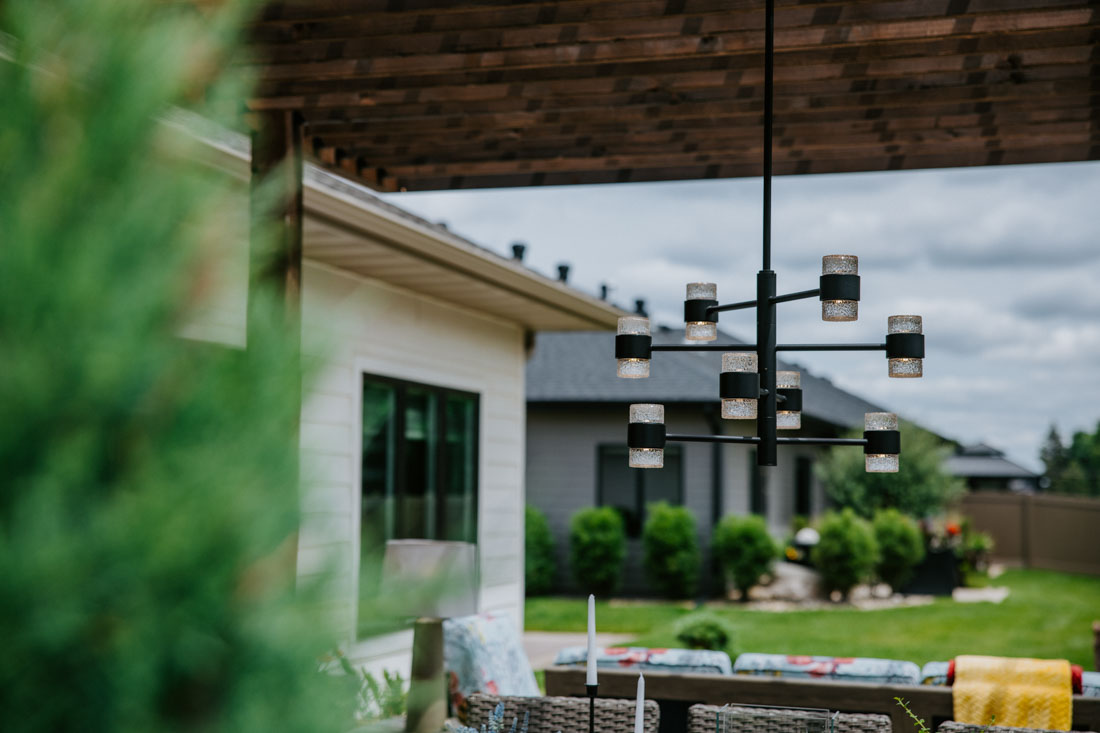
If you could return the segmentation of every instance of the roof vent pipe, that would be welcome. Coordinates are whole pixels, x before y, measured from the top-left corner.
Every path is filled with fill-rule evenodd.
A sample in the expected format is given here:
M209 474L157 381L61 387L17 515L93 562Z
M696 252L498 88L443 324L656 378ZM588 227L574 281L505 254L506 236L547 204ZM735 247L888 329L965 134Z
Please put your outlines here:
M635 302L635 313L640 316L647 317L648 315L645 308L645 299L637 299Z
M600 283L600 299L606 301L608 297L610 288L607 283Z
M521 262L523 261L526 248L526 244L520 242L516 242L511 245L512 253L512 258L517 261Z
M570 265L566 264L560 264L557 266L558 274L558 280L563 283L566 283L568 280Z

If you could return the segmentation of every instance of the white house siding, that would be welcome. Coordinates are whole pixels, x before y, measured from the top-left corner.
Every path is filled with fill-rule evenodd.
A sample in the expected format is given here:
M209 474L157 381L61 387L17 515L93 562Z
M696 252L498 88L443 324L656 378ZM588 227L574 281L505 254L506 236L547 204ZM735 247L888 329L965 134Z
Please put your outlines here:
M523 483L525 415L523 330L518 326L429 299L412 292L307 261L303 277L303 350L308 360L324 364L304 394L301 427L303 498L303 524L300 538L299 575L304 581L330 564L334 571L329 599L333 616L355 664L408 671L411 638L408 633L362 642L355 641L359 534L361 402L362 374L369 373L478 393L480 397L478 532L481 577L480 610L506 611L522 626L523 598Z

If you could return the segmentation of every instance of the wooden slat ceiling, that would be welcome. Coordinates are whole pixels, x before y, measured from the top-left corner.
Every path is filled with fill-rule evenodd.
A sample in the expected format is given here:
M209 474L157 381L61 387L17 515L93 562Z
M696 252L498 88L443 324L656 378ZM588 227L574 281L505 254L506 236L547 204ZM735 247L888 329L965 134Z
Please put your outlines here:
M419 190L712 178L761 175L763 0L565 0L560 2L408 0L322 0L269 3L253 27L250 63L261 64L262 82L252 109L300 109L319 162L381 190ZM1095 0L776 0L776 174L794 174L1091 160L1100 159L1100 3Z

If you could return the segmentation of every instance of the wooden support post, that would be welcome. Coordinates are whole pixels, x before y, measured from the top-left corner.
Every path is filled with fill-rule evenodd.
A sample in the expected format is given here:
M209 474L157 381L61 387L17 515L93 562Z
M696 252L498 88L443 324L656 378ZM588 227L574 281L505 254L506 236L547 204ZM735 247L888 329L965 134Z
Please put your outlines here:
M254 336L273 320L282 326L290 348L289 358L300 366L301 336L301 300L303 233L303 128L301 115L293 110L262 111L251 117L252 134L250 216L250 251L247 332L248 350L256 350ZM285 397L292 405L293 422L292 431L293 470L297 480L301 398L300 375Z

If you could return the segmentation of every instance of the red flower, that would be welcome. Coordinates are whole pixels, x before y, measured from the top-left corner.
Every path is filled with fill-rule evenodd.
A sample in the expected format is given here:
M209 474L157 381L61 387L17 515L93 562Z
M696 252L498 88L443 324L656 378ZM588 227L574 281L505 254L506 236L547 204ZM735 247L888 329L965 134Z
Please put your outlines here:
M960 532L960 528L958 524L954 522L948 522L945 527L947 533L952 536L957 536Z

